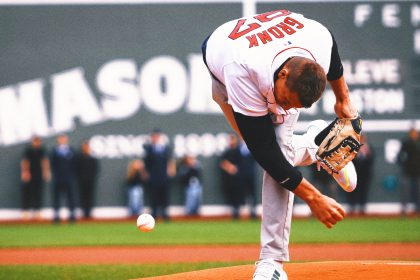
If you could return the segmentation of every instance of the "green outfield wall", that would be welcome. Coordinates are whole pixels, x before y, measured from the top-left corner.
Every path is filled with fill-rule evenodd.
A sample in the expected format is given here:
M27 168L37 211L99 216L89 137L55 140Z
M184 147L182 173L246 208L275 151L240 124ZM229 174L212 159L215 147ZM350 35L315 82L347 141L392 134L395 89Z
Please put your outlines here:
M101 169L96 198L97 206L122 206L125 202L125 193L122 185L129 159L143 156L142 145L153 128L159 127L166 133L177 159L187 153L196 155L203 165L204 175L204 204L223 204L223 199L220 191L217 158L226 145L226 136L230 131L221 113L211 99L209 77L202 62L200 46L204 38L221 23L248 13L257 13L277 9L288 9L324 23L333 33L338 44L352 98L364 119L364 128L376 152L375 173L368 200L375 202L399 202L398 187L383 183L386 176L398 176L399 172L395 157L408 128L414 124L420 130L420 3L416 1L187 1L0 1L0 150L0 208L20 208L19 165L23 149L33 135L41 135L48 148L52 147L56 134L67 133L73 146L77 147L83 139L89 139L95 154L100 160ZM328 88L324 98L302 114L298 131L302 132L307 122L318 118L333 120L333 93ZM181 187L174 183L171 204L182 204L183 193ZM46 185L44 196L45 206L50 206L50 186ZM308 176L308 169L301 169Z

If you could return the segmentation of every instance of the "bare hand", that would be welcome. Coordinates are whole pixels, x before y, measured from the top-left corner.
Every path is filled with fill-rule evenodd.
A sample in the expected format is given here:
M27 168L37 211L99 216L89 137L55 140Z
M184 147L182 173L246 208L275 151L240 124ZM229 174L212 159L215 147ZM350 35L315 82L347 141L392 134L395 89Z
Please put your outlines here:
M27 172L22 172L21 177L22 182L27 183L31 180L31 176L30 172L25 171Z
M222 169L226 172L231 175L235 175L238 171L238 170L237 166L232 163L231 162L227 160L223 160L220 165Z
M345 212L341 205L333 199L329 197L324 195L315 188L310 182L303 178L301 182L298 186L294 191L296 195L307 203L311 210L314 216L320 221L328 228L332 228L335 224L343 219L345 215Z
M51 179L51 173L50 172L47 172L43 173L43 179L45 182L49 182Z
M321 194L321 195L316 198L308 204L314 216L320 221L328 228L332 228L335 224L343 219L345 215L345 212L342 206L333 199L327 196Z
M237 174L238 170L238 169L235 165L231 165L228 169L227 171L230 175L234 175Z
M357 116L357 111L356 109L351 102L350 99L346 99L348 100L339 101L337 100L334 106L334 111L335 109L336 115L340 118L353 118Z

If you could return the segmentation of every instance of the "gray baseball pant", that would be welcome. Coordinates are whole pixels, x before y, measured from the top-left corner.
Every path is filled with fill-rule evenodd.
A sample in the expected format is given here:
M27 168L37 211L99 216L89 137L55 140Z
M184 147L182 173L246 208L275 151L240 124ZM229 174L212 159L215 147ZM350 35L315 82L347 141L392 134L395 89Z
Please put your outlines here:
M262 207L261 246L260 259L272 258L279 261L289 261L289 252L288 247L289 243L294 194L283 187L264 171L262 191ZM298 135L294 134L294 129L300 113L299 109L290 109L287 115L283 115L283 123L274 125L277 141L280 146L283 153L288 161L294 166L304 166L312 164L316 161L315 155L318 148L314 142L314 137L328 125L324 120L317 120L310 123L306 133L302 135ZM227 95L226 88L212 77L212 89L213 99L219 104L227 102Z
M261 237L261 246L260 259L272 258L278 261L289 261L289 249L288 251L294 196L295 194L284 188L267 173L265 170L263 175L262 198L262 214ZM327 126L327 122L320 120L314 121L309 124L306 133L302 135L298 135L294 134L294 129L300 113L299 109L293 109L283 118L284 122L280 124L274 124L277 141L280 146L282 151L289 163L295 166L304 166L312 164L316 161L315 155L318 147L314 142L314 138L321 130Z

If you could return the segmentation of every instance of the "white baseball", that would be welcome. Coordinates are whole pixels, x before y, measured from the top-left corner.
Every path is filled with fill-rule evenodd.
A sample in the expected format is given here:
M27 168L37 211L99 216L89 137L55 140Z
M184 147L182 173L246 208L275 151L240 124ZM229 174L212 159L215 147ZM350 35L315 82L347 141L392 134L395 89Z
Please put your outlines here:
M137 225L138 229L144 232L148 232L154 229L155 223L155 219L149 214L142 214L138 217L137 221Z

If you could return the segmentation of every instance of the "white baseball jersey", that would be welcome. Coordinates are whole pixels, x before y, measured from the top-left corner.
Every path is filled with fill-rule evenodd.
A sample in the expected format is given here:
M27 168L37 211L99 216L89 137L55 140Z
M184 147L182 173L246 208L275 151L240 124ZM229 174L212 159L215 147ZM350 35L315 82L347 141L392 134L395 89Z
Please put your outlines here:
M249 116L263 116L269 113L273 113L277 115L286 113L279 105L275 104L274 93L274 72L289 58L295 56L304 57L316 61L324 69L325 73L329 71L333 41L332 36L326 27L315 21L306 18L302 15L285 10L279 10L239 19L227 22L216 29L209 38L207 44L206 58L208 67L211 72L226 88L227 93L226 100L232 106L234 111Z

